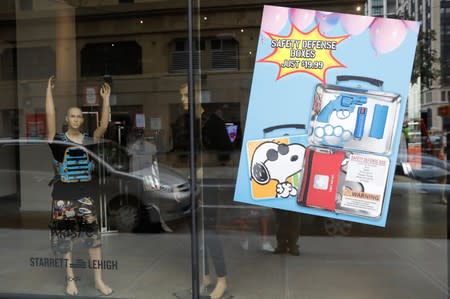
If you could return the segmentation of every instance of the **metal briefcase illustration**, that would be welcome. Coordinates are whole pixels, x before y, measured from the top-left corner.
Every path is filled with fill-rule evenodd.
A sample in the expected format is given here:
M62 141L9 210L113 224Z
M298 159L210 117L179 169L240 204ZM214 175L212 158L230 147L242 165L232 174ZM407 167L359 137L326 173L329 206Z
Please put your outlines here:
M356 76L337 76L335 85L317 85L314 94L314 101L311 122L310 140L313 145L339 147L351 150L365 151L380 154L389 154L391 151L393 138L397 122L401 98L399 94L383 91L383 81L371 78Z
M262 134L265 138L248 141L246 145L251 188L252 200L275 199L284 199L297 196L302 174L305 152L305 147L307 143L308 137L303 124L293 125L288 124L276 126L264 129ZM290 129L294 129L294 134L285 134ZM270 132L273 137L266 137Z

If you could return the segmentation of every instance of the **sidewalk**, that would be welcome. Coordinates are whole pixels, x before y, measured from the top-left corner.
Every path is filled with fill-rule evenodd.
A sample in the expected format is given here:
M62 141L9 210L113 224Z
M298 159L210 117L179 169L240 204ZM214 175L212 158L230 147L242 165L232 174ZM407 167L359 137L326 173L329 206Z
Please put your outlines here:
M275 255L250 248L246 251L240 248L238 236L225 234L221 235L223 241L228 271L229 292L237 299L355 298L448 298L447 271L447 240L437 239L410 239L335 237L304 237L300 238L301 252L300 257ZM173 293L189 289L191 284L190 234L165 233L161 234L107 234L103 236L103 259L117 262L117 269L104 270L104 279L114 290L113 298L139 298L174 299ZM7 293L62 295L64 291L64 270L60 268L50 268L36 262L40 258L53 258L49 249L48 230L26 230L0 229L0 236L0 283L0 294ZM92 283L92 269L76 269L80 296L99 296ZM74 251L74 259L88 259L85 250ZM251 243L257 243L257 235L251 235Z

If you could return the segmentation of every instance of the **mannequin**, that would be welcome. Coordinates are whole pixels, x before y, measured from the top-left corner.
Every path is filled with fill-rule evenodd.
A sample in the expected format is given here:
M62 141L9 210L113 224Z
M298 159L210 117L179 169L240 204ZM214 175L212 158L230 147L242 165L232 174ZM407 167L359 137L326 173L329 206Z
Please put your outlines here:
M52 75L48 81L46 96L47 137L54 159L54 166L56 174L53 184L52 199L52 212L50 221L52 250L56 254L61 254L67 260L66 275L66 295L78 295L78 290L73 270L69 265L72 263L72 246L75 241L81 240L88 249L90 259L94 261L102 259L101 246L101 238L96 213L95 197L96 187L95 183L96 179L93 173L94 165L84 148L92 147L104 134L108 126L110 105L109 100L111 88L106 82L101 86L100 94L103 100L103 104L100 124L95 131L92 138L86 136L80 131L84 121L82 111L77 107L72 107L67 110L65 119L67 126L67 131L60 133L56 133L56 125L55 110L53 98L54 78ZM109 286L104 283L101 269L94 269L94 277L95 287L102 295L111 295L113 291ZM81 171L79 166L74 171L69 161L78 160L78 165L84 165Z
M180 97L179 114L175 120L171 125L172 142L173 150L176 154L179 162L185 162L188 156L189 148L189 121L187 85L183 83L179 89Z
M205 251L205 270L201 285L202 290L208 289L213 283L209 269L208 257L210 257L214 266L217 278L216 284L209 295L211 299L218 299L227 297L227 271L225 261L223 246L217 230L218 208L217 194L204 193L202 203L209 207L204 208ZM232 146L227 133L224 120L222 116L221 105L216 103L207 105L202 105L203 110L201 120L201 125L203 152L210 151L214 152L221 163L226 164L230 159L230 153Z
M204 208L205 249L204 264L205 267L203 276L201 280L200 287L201 297L207 297L211 299L219 299L227 297L227 273L223 248L222 243L217 231L217 218L218 210L213 203L217 198L216 194L204 194L199 200L200 205L208 204L214 207ZM173 131L174 146L174 150L180 150L189 151L189 90L187 84L182 84L179 89L180 99L180 106L182 113L172 127ZM194 134L202 133L207 129L212 134L214 134L212 128L199 120L205 115L203 108L199 105L195 110ZM198 85L195 88L195 103L201 101L201 91ZM212 265L215 271L216 279L214 279L210 271L210 264L209 259L212 261ZM196 135L193 140L200 140L200 135ZM222 132L226 132L224 123ZM214 142L215 144L215 140L211 140L211 147ZM211 122L209 123L214 125L218 122ZM199 146L196 142L195 147ZM195 149L200 151L200 148Z

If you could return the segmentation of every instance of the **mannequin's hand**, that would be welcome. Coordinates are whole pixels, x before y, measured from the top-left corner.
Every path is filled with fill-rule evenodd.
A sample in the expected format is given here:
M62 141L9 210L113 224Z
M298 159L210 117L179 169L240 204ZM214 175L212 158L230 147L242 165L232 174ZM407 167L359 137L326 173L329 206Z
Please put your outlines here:
M47 89L51 89L50 90L54 88L55 84L55 77L52 75L48 80L48 84Z
M103 83L101 88L100 91L100 95L101 95L103 99L108 98L109 98L111 92L111 88L109 84L105 82L106 83Z

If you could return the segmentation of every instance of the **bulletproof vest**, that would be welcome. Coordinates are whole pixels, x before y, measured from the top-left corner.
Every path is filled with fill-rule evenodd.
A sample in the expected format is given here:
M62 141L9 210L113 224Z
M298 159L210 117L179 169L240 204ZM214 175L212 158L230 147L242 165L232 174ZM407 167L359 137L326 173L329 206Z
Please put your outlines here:
M83 149L75 147L70 147L65 150L63 162L57 164L57 170L59 174L61 181L67 183L80 182L84 182L91 181L94 165L92 161L90 161L88 155Z

